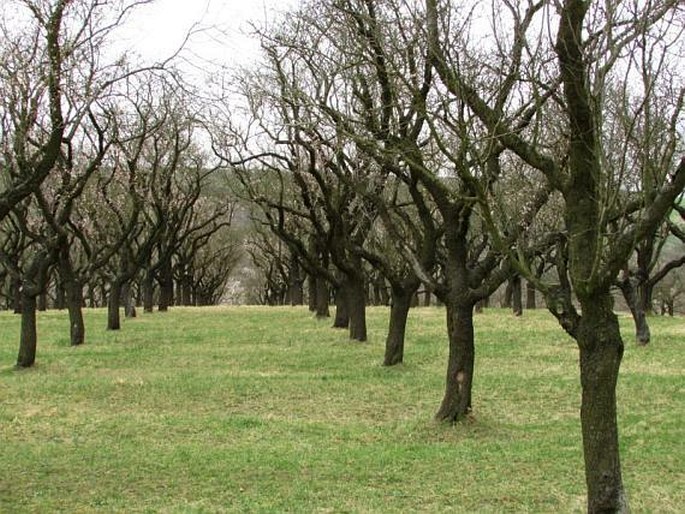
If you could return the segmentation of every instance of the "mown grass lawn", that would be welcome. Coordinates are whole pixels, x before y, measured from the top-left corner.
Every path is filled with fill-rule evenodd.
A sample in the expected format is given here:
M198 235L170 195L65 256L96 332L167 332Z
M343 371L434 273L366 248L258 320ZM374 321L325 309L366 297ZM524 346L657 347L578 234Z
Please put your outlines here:
M67 314L62 312L39 313L38 363L34 369L15 372L19 317L0 312L0 512L582 512L586 503L578 413L579 395L576 347L545 311L528 312L520 319L496 308L477 316L477 360L473 419L451 427L431 421L442 397L447 349L442 309L419 308L411 311L404 365L389 369L381 366L388 309L369 308L370 343L351 343L344 331L330 329L330 321L316 322L304 308L225 307L221 308L178 308L125 321L121 332L105 332L105 311L86 310L87 344L79 349L69 347ZM639 349L632 342L630 319L621 317L627 348L618 389L624 477L634 512L681 512L685 503L685 319L652 318L653 344Z

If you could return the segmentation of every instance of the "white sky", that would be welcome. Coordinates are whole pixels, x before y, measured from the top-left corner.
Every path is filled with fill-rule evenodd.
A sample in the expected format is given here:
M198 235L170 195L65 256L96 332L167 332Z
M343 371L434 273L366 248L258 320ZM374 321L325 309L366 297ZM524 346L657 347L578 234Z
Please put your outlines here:
M167 58L179 48L189 30L195 30L182 53L182 58L196 67L209 68L208 63L230 66L236 64L248 65L258 54L258 43L247 35L251 32L250 21L260 26L276 21L280 12L290 9L299 4L301 0L156 0L153 4L136 8L117 37L124 51L131 51L138 54L145 60L159 60Z

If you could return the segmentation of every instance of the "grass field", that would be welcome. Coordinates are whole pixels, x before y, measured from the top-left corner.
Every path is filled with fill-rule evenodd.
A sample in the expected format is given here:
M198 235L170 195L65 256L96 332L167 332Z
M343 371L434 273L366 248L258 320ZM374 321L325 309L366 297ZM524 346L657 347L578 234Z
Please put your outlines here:
M369 344L349 343L346 332L332 329L329 321L316 322L304 308L233 307L229 308L178 308L125 321L121 332L105 332L105 311L86 311L87 344L79 349L69 347L67 314L63 312L40 312L38 360L34 370L14 371L20 318L0 312L0 513L37 512L582 512L586 501L578 415L579 397L576 347L545 311L528 312L518 320L505 311L491 310L476 317L477 353L473 419L456 426L437 425L431 419L442 397L447 348L444 330L444 312L436 307L411 311L404 365L389 369L381 366L388 310L369 308ZM627 347L618 388L623 470L633 512L683 512L685 501L685 319L652 318L653 344L639 349L632 342L630 319L621 317Z

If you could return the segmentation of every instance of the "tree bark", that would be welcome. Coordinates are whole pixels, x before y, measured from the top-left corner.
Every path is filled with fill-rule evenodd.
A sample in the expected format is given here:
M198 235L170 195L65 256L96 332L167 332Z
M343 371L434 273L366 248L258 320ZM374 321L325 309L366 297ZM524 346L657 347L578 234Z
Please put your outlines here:
M635 328L636 339L637 345L644 346L650 342L651 336L650 330L644 306L641 300L640 293L640 288L634 284L630 277L626 277L618 282L619 287L628 306L632 316Z
M21 280L18 278L13 278L12 281L13 308L14 314L21 314L22 310L22 289Z
M70 279L64 280L64 288L66 292L67 307L70 321L70 342L72 346L77 346L85 343L85 327L82 310L83 302L82 284L75 279Z
M532 310L536 309L536 290L533 284L528 280L526 283L526 309Z
M449 346L449 352L445 393L440 407L435 416L436 420L454 423L465 417L471 411L471 392L473 377L475 356L473 320L473 305L457 305L447 299L446 309Z
M145 275L143 282L143 309L145 313L149 313L153 312L154 302L154 278L151 272L147 271Z
M47 311L48 301L48 296L47 291L43 290L38 296L37 307L38 311L44 312Z
M356 277L347 281L345 288L346 289L345 298L347 305L349 317L349 327L350 339L362 342L367 341L366 310L366 296L365 283L363 277Z
M158 311L160 312L164 312L168 311L168 308L173 305L174 298L173 283L173 274L170 260L169 262L164 262L160 268L158 281L160 288Z
M511 285L511 305L512 311L515 316L520 316L523 314L522 297L522 286L521 279L520 275L515 275L510 279Z
M131 292L131 284L128 280L122 287L122 295L124 310L124 314L126 318L135 318L137 315L135 304Z
M310 274L309 274L307 278L308 302L308 310L311 312L317 312L317 294L316 277Z
M612 300L608 292L598 300L581 302L583 312L579 326L577 339L580 351L580 372L582 391L581 420L586 479L588 490L588 512L592 514L597 513L618 513L629 512L628 504L621 476L616 400L616 387L620 365L624 349L620 334L618 320L611 308Z
M55 302L54 306L56 310L61 310L65 309L66 305L66 294L65 287L63 283L63 278L59 277L56 283L55 296Z
M330 318L328 282L322 277L316 277L315 280L316 296L315 315L317 319Z
M333 328L349 328L350 318L348 306L348 300L346 296L347 290L344 286L336 287L335 296L335 302L336 310L334 319Z
M512 279L507 280L503 297L501 304L501 308L508 308L506 309L512 308L512 302L513 288Z
M304 304L304 297L303 284L304 280L302 276L302 271L299 260L295 254L291 256L290 266L289 287L289 297L291 306L299 306Z
M22 310L21 311L21 323L20 342L17 363L17 368L27 368L34 365L36 356L37 338L36 318L37 304L36 295L26 292L21 295Z
M112 281L108 301L108 307L107 330L120 330L121 326L120 317L120 305L122 289L122 285L118 280Z
M399 364L403 362L406 326L408 315L410 308L413 291L402 290L393 287L391 291L392 299L388 332L385 345L384 366L391 366Z

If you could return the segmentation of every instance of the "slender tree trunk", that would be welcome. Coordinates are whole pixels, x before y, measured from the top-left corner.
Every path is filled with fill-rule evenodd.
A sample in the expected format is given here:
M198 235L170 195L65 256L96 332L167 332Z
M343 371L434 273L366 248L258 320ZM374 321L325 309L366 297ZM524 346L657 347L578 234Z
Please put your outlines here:
M145 277L143 280L143 308L144 312L149 313L153 312L154 302L154 278L152 272L146 272Z
M367 341L366 310L366 291L364 277L356 277L346 282L346 289L345 298L347 305L349 316L349 323L350 339L362 342Z
M291 306L296 306L303 305L304 301L303 281L300 263L296 256L292 254L290 264L289 289L289 298Z
M439 421L456 422L465 417L471 411L471 392L473 377L475 356L473 318L473 305L457 305L452 301L447 299L446 309L449 344L449 352L445 393L442 403L435 417Z
M526 284L526 309L532 310L536 309L536 291L534 286L531 282L527 281Z
M621 476L616 399L616 387L620 365L624 349L620 334L618 320L611 308L612 300L608 292L600 300L581 301L582 314L577 337L580 353L580 371L582 391L581 416L585 470L588 492L588 512L592 514L597 513L622 513L629 512L628 504Z
M158 280L160 288L158 311L160 312L164 312L168 311L168 308L173 305L173 297L174 293L173 288L173 277L171 265L171 262L165 263L161 266Z
M316 280L315 276L309 274L307 278L308 300L308 308L310 312L317 312L317 293Z
M20 342L17 363L17 368L27 368L34 365L36 356L37 338L36 318L37 304L36 295L25 292L21 296L22 309L21 314L21 323Z
M512 296L511 301L512 311L515 316L520 316L523 314L522 297L522 286L521 279L520 275L516 275L511 278L511 294Z
M108 307L107 330L118 330L121 328L120 313L120 305L122 290L122 285L119 280L112 281L108 301Z
M55 303L54 307L58 310L63 310L66 306L66 294L65 287L63 283L63 278L60 276L56 282L55 297Z
M385 347L384 366L392 366L403 362L404 347L407 319L410 308L413 291L393 287L391 291L392 297L389 326Z

